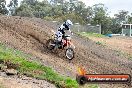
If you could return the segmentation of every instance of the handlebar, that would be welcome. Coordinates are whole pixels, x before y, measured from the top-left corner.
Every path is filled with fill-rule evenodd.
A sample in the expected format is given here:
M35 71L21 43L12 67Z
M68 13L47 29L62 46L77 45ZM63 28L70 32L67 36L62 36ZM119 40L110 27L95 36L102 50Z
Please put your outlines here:
M72 37L69 35L65 36L63 37Z

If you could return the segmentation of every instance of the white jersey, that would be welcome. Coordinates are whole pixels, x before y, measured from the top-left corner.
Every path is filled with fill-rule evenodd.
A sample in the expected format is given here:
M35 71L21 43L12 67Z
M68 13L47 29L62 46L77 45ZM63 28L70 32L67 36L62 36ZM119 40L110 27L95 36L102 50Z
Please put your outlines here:
M55 35L56 35L58 41L61 41L62 40L62 36L65 35L70 35L71 33L71 31L68 26L64 23L64 24L61 25Z

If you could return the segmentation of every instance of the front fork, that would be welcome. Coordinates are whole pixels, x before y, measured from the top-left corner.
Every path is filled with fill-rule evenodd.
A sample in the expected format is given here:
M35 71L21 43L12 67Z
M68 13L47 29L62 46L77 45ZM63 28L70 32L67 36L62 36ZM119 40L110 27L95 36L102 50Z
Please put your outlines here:
M67 47L65 48L69 49L67 48L71 48L75 49L75 46L73 45L74 44L68 41L67 43Z

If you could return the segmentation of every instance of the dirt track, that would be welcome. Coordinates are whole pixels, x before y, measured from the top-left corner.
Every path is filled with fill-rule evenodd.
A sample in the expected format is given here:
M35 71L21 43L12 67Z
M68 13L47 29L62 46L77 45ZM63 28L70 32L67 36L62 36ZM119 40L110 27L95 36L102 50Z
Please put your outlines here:
M116 52L112 50L102 46L98 45L94 42L91 40L80 37L78 35L74 35L73 38L73 43L74 43L76 47L75 52L76 52L75 57L70 63L64 57L55 55L55 54L47 52L45 45L46 40L49 39L49 38L52 33L51 31L56 28L56 25L52 23L47 22L40 19L32 18L12 17L0 16L0 41L6 44L11 47L21 50L26 53L28 53L34 56L35 57L30 59L35 60L42 62L41 63L43 64L51 67L58 72L65 75L70 76L75 78L75 76L78 66L79 66L83 65L89 74L90 73L97 73L112 74L112 73L116 74L120 73L131 74L132 76L132 61L125 59L127 58L119 57L116 53ZM119 84L114 84L112 85L108 84L106 85L100 85L101 88L119 88L117 87L124 88L130 88L130 86Z
M90 37L90 39L91 39L98 42L99 41L105 44L111 48L113 48L115 50L121 51L125 52L129 54L132 54L132 38L131 37L121 36L114 36L110 38L106 37L100 38L94 37Z
M56 88L55 85L52 84L47 82L48 81L40 80L33 78L24 76L20 76L22 77L16 75L12 76L7 76L5 72L0 72L0 88Z

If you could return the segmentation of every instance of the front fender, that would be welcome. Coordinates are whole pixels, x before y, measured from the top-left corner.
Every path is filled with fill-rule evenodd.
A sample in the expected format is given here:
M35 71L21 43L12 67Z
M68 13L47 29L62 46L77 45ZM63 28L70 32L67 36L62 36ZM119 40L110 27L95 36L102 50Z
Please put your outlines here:
M70 48L76 49L75 48L74 44L70 42L67 47L67 48L71 47Z

